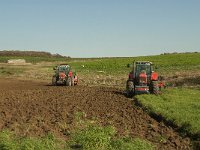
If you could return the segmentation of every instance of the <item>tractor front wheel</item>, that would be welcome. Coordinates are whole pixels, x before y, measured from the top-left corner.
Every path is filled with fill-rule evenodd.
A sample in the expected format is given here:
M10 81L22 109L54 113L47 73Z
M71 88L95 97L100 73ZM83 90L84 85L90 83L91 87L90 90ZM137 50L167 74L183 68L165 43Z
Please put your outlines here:
M126 96L130 98L132 98L134 95L134 85L133 81L128 80L126 86Z

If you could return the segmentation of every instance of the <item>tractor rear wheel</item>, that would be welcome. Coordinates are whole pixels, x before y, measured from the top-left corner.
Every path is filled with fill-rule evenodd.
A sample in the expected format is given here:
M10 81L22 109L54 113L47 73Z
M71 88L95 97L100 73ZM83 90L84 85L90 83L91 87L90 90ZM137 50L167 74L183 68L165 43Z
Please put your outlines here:
M72 86L72 82L71 77L68 77L66 81L66 86Z
M152 90L152 94L157 94L155 95L159 94L159 90L158 81L152 81L151 85L152 87L151 86Z
M52 85L55 86L57 85L57 81L56 76L53 76L52 79Z

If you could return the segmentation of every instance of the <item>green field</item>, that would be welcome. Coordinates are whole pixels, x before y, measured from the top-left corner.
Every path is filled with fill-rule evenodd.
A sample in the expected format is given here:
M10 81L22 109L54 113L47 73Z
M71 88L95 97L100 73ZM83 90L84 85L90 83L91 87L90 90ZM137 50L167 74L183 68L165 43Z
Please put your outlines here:
M150 113L152 112L158 114L156 115L161 115L168 121L180 127L183 133L189 133L192 135L196 135L200 138L200 116L199 118L200 110L200 89L196 89L176 88L172 88L174 89L169 89L165 90L162 94L157 96L153 95L141 95L137 96L137 99L142 103L144 107L148 109Z
M174 75L176 71L196 71L200 69L200 53L189 53L187 54L170 54L166 55L146 56L137 57L117 58L106 58L86 59L72 59L68 63L75 67L74 68L80 72L93 72L102 71L107 75L127 74L127 73L130 69L126 67L128 65L127 64L131 63L135 60L136 61L142 60L146 61L150 61L154 63L157 68L157 70L160 74L165 75L167 72L167 75ZM81 66L84 65L84 68Z
M50 81L54 72L52 69L55 65L62 63L66 63L70 64L80 77L80 82L87 85L104 85L113 86L124 87L125 85L130 68L127 68L127 64L131 63L135 60L141 60L150 61L154 63L157 72L161 75L169 79L168 81L171 85L175 83L177 85L190 84L194 84L197 82L199 82L197 77L199 76L200 65L200 53L183 53L179 54L172 54L149 56L132 57L122 58L61 58L39 57L29 57L31 56L23 57L16 57L0 56L0 62L6 62L7 60L15 58L16 59L22 58L26 60L26 62L32 63L32 65L13 65L0 64L0 75L3 76L13 77L11 76L20 77L26 79L40 79ZM183 78L188 78L184 81ZM17 71L17 69L20 70L22 71ZM6 69L5 65L8 67Z
M106 75L111 74L111 75L122 74L126 73L127 75L128 68L126 68L127 64L132 62L135 60L139 60L152 61L158 69L156 70L159 72L164 75L166 73L174 74L175 71L195 71L200 69L200 53L184 53L182 54L168 54L164 55L146 56L135 57L117 58L84 58L59 58L37 57L29 57L31 56L23 57L16 57L0 56L0 62L7 62L7 60L12 59L24 59L28 62L32 63L47 62L52 62L53 64L57 64L61 62L65 62L70 64L79 72L83 72L87 73L88 71L90 72L103 71Z

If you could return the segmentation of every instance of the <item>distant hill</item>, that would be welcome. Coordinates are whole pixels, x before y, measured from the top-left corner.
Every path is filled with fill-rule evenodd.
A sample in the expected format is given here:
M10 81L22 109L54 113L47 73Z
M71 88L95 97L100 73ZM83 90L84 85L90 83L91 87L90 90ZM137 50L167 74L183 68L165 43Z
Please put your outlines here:
M163 53L159 55L170 55L173 54L171 55L176 54L187 54L200 53L200 52L196 52L198 51L194 52L177 52L167 53Z
M2 50L4 51L0 51L0 56L14 56L23 57L27 56L34 57L41 57L56 58L70 58L70 56L63 56L59 54L52 54L48 52L38 51L27 51L11 50Z

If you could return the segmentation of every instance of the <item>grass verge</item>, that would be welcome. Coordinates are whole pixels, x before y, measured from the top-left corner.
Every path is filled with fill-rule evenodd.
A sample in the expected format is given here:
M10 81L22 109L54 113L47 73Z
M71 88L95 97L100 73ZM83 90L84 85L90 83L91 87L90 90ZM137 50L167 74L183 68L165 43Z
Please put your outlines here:
M199 89L194 89L178 88L174 88L172 89L168 89L164 91L162 95L157 95L159 96L153 95L141 95L137 96L137 98L142 105L149 110L149 111L162 116L168 121L169 121L175 125L177 125L183 133L194 135L195 138L200 138L200 116L199 118L200 110L200 94Z

